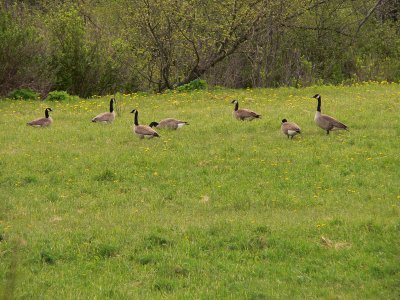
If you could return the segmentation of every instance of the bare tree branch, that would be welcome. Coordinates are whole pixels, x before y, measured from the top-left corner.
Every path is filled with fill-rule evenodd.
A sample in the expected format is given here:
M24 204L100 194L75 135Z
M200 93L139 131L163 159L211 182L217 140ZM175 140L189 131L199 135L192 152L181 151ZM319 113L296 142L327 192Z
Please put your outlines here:
M327 31L331 31L336 33L347 37L351 37L352 35L348 33L342 31L342 30L335 28L322 27L304 26L288 25L283 23L279 24L283 27L290 28L306 30L318 30Z
M354 42L358 35L362 27L367 21L371 15L372 15L379 5L383 4L381 3L388 1L386 0L378 0L373 7L369 10L367 14L359 24L357 28L355 33L354 34L352 42Z
M284 19L284 21L288 21L295 18L300 16L313 9L319 6L320 5L324 4L330 1L328 0L322 0L315 3L314 4L307 7L306 8L296 12L290 15Z

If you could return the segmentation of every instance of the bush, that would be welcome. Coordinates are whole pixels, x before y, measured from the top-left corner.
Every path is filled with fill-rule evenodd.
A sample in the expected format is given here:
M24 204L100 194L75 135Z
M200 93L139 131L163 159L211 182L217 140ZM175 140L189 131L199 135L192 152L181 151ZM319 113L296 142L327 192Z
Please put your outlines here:
M52 77L48 72L48 64L45 43L43 36L38 28L37 23L34 19L34 13L29 13L25 14L22 12L31 11L18 6L23 5L13 1L6 10L1 3L0 5L0 94L3 96L11 90L29 86L29 87L41 92L45 91L49 85ZM18 96L13 99L27 99Z
M51 101L62 101L69 100L73 97L70 95L65 91L51 91L53 92L49 92L47 97L46 100Z
M177 90L182 92L185 91L189 91L206 89L207 87L207 82L204 80L199 79L195 79L187 84L177 87Z
M18 100L32 100L37 99L38 95L39 94L29 89L23 88L20 89L17 89L12 91L8 94L8 98Z

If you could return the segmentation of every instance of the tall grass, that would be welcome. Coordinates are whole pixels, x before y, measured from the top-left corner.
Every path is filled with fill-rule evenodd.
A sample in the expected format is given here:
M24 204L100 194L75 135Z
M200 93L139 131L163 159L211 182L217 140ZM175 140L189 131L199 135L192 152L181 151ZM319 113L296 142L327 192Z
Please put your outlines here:
M0 100L0 190L0 282L6 295L12 282L14 298L55 299L122 298L161 299L229 299L322 298L395 299L400 297L399 273L400 233L399 136L400 86L395 84L366 84L352 87L317 87L301 89L271 89L221 90L153 95L118 95L118 108L122 115L111 125L92 124L91 117L108 109L109 97L65 102L52 102L54 125L46 130L27 127L25 122L42 115L49 102ZM140 124L175 116L191 124L177 131L159 131L161 139L141 140L132 134L133 116L128 112L138 108ZM350 132L333 132L328 136L312 122L317 102L310 97L317 93L322 94L322 111L337 118L349 126ZM233 105L229 101L238 99L241 107L251 108L263 115L263 119L250 122L240 122L232 118ZM282 118L298 123L302 129L301 135L289 140L279 131Z

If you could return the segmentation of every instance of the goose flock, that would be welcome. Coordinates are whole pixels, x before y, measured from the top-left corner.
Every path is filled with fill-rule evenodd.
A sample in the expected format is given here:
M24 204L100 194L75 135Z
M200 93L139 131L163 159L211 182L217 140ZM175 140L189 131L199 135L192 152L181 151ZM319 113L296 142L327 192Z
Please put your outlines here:
M140 139L147 138L161 137L154 128L163 128L175 130L189 124L188 122L179 120L172 118L163 119L158 122L154 121L148 125L140 125L138 121L138 109L134 109L130 112L134 114L134 122L133 131ZM311 97L317 99L317 109L314 118L315 123L329 135L330 131L339 130L349 130L346 125L332 117L321 113L321 96L317 94ZM243 108L239 109L239 104L238 100L234 100L230 103L235 104L233 113L233 117L242 121L249 121L261 118L261 115L252 110ZM110 111L99 114L92 119L92 122L99 123L112 123L115 119L116 115L114 109L115 100L113 97L110 101ZM281 125L281 132L292 140L294 136L301 133L301 129L296 123L287 121L287 119L283 119ZM45 108L45 118L38 118L26 124L35 127L46 127L51 125L53 120L48 113L53 110L50 108Z

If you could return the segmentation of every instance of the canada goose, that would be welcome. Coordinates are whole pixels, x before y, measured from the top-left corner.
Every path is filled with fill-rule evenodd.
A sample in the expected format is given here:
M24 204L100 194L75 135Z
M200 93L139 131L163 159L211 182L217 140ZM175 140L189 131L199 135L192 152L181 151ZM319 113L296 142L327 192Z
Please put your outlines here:
M49 116L49 111L53 111L52 110L51 108L46 108L45 111L45 117L43 118L39 118L27 123L27 125L29 125L35 127L45 127L49 126L53 123L53 119Z
M139 138L143 139L145 137L147 138L160 137L157 132L150 127L145 125L139 125L138 120L138 111L135 109L134 109L130 112L135 114L134 119L134 127L133 129L135 134L139 136Z
M281 126L281 130L289 139L289 136L292 140L294 136L301 133L301 129L300 128L296 123L290 122L289 122L285 119L283 119L282 122Z
M173 129L175 130L189 124L188 122L183 121L171 118L166 118L168 119L164 119L159 122L154 122L154 121L149 124L150 127L162 128Z
M327 115L325 115L321 114L321 96L317 94L312 97L318 100L317 110L315 114L314 120L319 127L325 130L327 130L326 131L328 135L330 131L335 130L347 130L347 126L346 125Z
M230 103L234 104L233 103L235 104L234 112L233 110L233 115L236 119L241 120L248 120L250 121L256 118L261 118L261 115L251 110L247 109L238 109L239 105L238 101L236 100L234 100Z
M105 123L111 123L113 122L115 118L115 114L114 107L115 100L113 97L110 101L110 110L109 112L105 112L98 115L92 119L92 122Z

